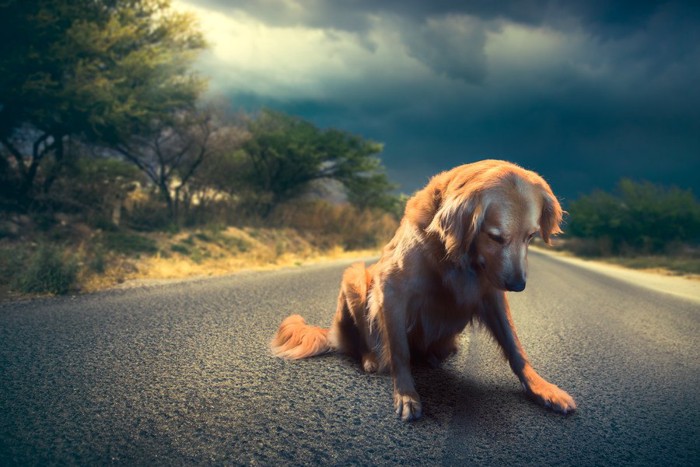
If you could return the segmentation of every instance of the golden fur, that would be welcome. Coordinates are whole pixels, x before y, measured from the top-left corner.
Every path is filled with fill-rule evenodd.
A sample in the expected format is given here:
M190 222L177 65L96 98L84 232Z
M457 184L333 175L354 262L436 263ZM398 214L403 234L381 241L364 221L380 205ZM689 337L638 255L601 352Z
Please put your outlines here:
M394 404L398 415L406 421L421 417L422 408L411 373L410 362L419 358L435 366L457 350L456 337L472 320L477 319L490 330L527 393L540 403L562 413L576 410L575 402L569 394L541 378L530 364L516 334L504 290L520 291L525 288L528 244L537 231L548 244L551 236L561 232L562 208L547 183L537 174L505 161L487 160L461 166L437 175L408 201L403 219L392 240L383 250L378 262L368 267L363 263L352 264L343 275L336 313L330 331L307 325L298 314L286 318L272 342L273 354L290 359L304 358L331 350L339 350L357 358L366 372L390 370L394 384Z

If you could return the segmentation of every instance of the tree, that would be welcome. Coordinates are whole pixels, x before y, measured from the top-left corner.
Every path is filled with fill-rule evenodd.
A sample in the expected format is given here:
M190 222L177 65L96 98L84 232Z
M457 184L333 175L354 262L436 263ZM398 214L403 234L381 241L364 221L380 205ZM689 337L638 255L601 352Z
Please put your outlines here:
M66 139L70 135L105 144L118 144L132 135L158 131L151 124L183 109L191 108L203 87L203 81L188 69L194 55L206 45L191 16L171 11L169 0L6 0L0 6L0 42L13 45L0 51L0 143L19 179L16 196L25 205L35 190L36 178L45 160L52 155L55 162L43 177L43 189L47 192L62 166Z
M700 238L700 204L689 190L662 187L648 182L634 182L625 178L618 183L617 193L613 194L600 191L582 197L570 204L569 226L568 231L572 236L597 240L605 239L612 253L631 251L650 253L663 252L668 245L674 242L697 242Z
M398 187L389 181L381 160L375 155L381 152L383 148L381 144L365 140L360 137L339 130L331 129L323 133L322 140L325 153L334 156L331 162L332 170L330 177L340 181L344 185L349 202L360 209L376 208L393 213L400 203L399 198L391 192Z
M322 177L322 155L318 149L319 132L313 125L300 119L270 110L264 110L255 118L249 120L247 128L252 137L244 144L243 149L250 163L247 183L257 194L259 205L265 216L272 208L283 200L293 198L300 195L304 186L311 181Z
M245 153L241 148L250 137L249 133L236 122L228 122L227 135L221 149L205 160L191 179L188 189L188 196L197 198L200 204L217 199L221 199L222 195L231 200L246 201L256 196L251 192L250 182L247 178L252 171L251 162Z
M275 205L303 194L311 181L322 179L332 179L340 181L346 189L349 201L360 207L386 207L391 204L389 191L395 188L387 179L380 161L376 156L382 149L382 145L336 129L320 130L312 124L299 118L270 110L264 110L257 117L248 121L247 127L250 137L242 148L249 161L247 183L258 195L258 199L263 216L269 213Z
M115 158L93 154L93 148L85 146L73 149L71 156L66 162L64 170L65 175L59 178L52 189L51 198L53 203L59 205L61 212L67 212L80 213L81 217L89 223L102 227L109 224L119 226L121 221L122 209L129 194L143 185L146 180L142 173L131 163Z
M180 203L185 190L197 171L207 159L220 152L235 145L238 134L235 128L223 124L212 109L193 109L182 111L150 125L158 130L133 136L124 142L116 145L117 152L134 164L154 183L166 204L170 218L175 223L179 222Z

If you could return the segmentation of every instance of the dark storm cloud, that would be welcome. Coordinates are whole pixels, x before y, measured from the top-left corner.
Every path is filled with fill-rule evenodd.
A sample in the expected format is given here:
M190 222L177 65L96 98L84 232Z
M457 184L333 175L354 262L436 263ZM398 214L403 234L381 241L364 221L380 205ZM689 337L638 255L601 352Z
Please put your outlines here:
M593 0L564 1L532 0L495 1L491 0L464 1L444 0L311 0L295 2L280 0L193 0L192 3L226 13L238 10L244 11L271 25L284 26L296 25L361 32L370 28L372 15L386 15L399 17L419 23L430 17L459 14L472 16L485 20L503 19L527 25L535 26L547 23L556 27L566 27L571 25L570 21L574 19L596 33L605 36L625 34L636 30L643 25L660 10L670 7L680 14L697 18L700 10L696 2L647 1L643 0L627 1Z
M662 71L679 60L697 58L700 29L696 27L700 16L700 1L624 1L594 0L560 1L529 0L499 1L485 0L456 2L452 0L310 0L295 2L282 0L190 0L195 4L228 14L243 11L267 24L277 26L301 26L344 31L355 33L361 38L372 28L376 17L386 17L397 26L410 55L424 63L438 73L473 83L481 83L487 71L483 50L486 30L499 29L499 20L529 26L543 26L564 32L581 30L594 41L604 42L620 65L644 66L648 72ZM365 45L372 47L371 41L364 40Z
M484 52L485 38L485 27L477 20L454 19L440 22L428 21L416 27L412 25L405 25L402 31L403 41L407 48L409 55L424 63L437 73L445 75L450 78L461 80L470 83L481 83L485 77L487 70L486 57Z
M625 176L700 190L700 44L700 2L539 1L471 2L407 0L383 1L310 1L306 2L197 0L190 2L232 15L240 10L268 25L308 27L353 34L370 51L376 46L370 33L378 27L392 28L400 39L404 53L425 65L434 75L417 78L371 75L360 81L341 78L318 84L328 91L322 99L291 95L283 98L232 89L234 103L251 109L266 105L300 115L321 126L339 127L385 143L384 159L390 173L408 193L424 184L431 173L488 156L509 159L542 173L565 198L570 199L595 187L611 188L618 179ZM521 54L501 58L487 55L488 38L503 33L512 24L557 38L559 47L541 56L531 54L525 42Z

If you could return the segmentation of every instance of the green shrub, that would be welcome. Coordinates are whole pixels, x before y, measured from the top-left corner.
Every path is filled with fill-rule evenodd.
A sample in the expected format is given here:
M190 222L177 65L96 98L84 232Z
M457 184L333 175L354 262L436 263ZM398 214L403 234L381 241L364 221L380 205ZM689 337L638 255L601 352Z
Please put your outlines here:
M11 284L15 279L18 271L22 271L27 263L27 251L23 248L16 248L13 246L8 245L8 246L3 245L0 248L0 283L5 284Z
M251 246L249 241L239 237L233 236L228 235L221 233L213 239L218 245L222 247L230 250L234 250L240 252L245 252L249 250Z
M30 259L28 265L17 278L15 286L19 291L26 293L51 293L60 295L68 293L75 283L78 269L78 265L75 257L66 257L59 247L48 245L42 245Z
M228 237L226 243L230 248L234 248L241 252L246 252L250 249L251 245L248 241L242 238L238 237Z
M570 204L567 233L573 237L594 240L580 245L590 255L610 254L665 253L671 245L688 242L697 242L700 238L700 204L694 197L691 191L674 188L667 189L647 182L637 183L623 179L619 184L616 195L598 191L580 198Z
M178 230L177 225L173 223L165 203L159 201L154 199L150 199L136 204L126 215L126 221L128 226L136 230L148 232L151 231L172 231L176 232Z
M56 211L70 213L80 216L88 225L105 230L114 228L112 221L112 213L118 199L122 199L144 181L140 171L132 164L112 157L96 157L90 154L87 147L74 146L68 159L63 166L61 176L57 178L51 189L51 200Z
M199 232L195 234L195 237L199 240L203 241L204 242L208 242L212 241L211 237L205 233L203 232Z
M131 255L137 255L141 253L154 254L159 250L155 240L144 236L132 233L120 231L114 232L107 232L103 235L102 242L104 248L119 253Z
M187 245L179 244L174 244L170 247L173 252L179 253L183 255L188 255L190 254L190 250L188 246Z
M308 232L314 235L314 241L319 247L324 248L340 245L347 249L375 248L385 244L392 237L398 226L396 219L389 213L376 209L368 209L360 210L350 204L332 204L322 201L301 202L297 201L280 205L273 213L271 217L273 226L293 228L300 232Z
M208 250L196 248L191 251L190 259L195 262L195 263L200 264L206 259L207 259L211 258L211 254Z
M94 250L91 258L88 264L89 268L94 272L98 274L103 274L106 269L106 263L107 263L104 250L100 246Z

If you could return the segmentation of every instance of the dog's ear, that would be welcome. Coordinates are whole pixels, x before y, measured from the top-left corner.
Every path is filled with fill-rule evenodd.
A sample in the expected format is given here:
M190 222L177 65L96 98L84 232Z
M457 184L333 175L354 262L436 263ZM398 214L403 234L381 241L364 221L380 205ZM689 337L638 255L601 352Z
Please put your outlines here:
M442 195L441 190L437 188L431 189L426 188L418 192L407 201L404 216L413 224L422 230L426 230L440 205Z
M562 233L560 226L564 212L561 207L559 202L550 189L545 189L543 196L543 205L540 220L541 237L546 244L550 244L550 237Z
M450 197L443 201L426 230L429 233L436 233L442 241L445 247L447 257L454 260L468 251L470 246L479 230L483 221L485 210L481 194L475 191L464 193L457 196Z

